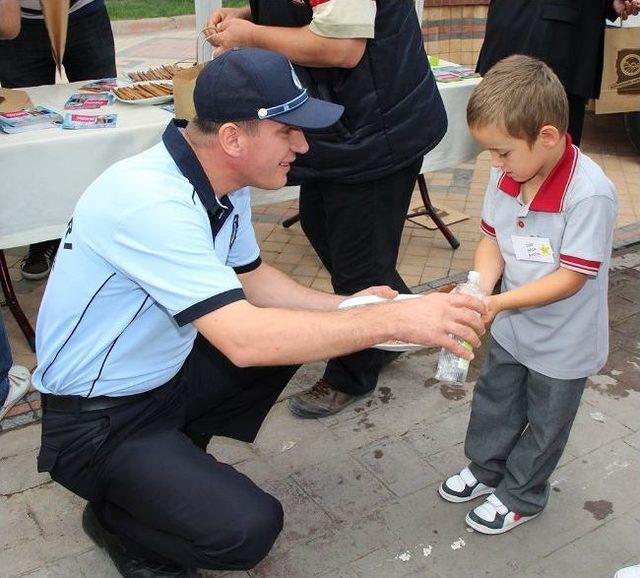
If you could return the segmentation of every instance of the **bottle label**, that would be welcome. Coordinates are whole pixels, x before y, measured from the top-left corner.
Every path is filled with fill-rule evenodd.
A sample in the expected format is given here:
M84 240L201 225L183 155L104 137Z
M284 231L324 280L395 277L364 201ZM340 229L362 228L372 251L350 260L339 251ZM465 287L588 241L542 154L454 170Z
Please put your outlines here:
M469 367L470 361L459 356L458 361L458 368L464 371L467 371ZM462 341L461 344L463 347L469 351L472 351L473 349L472 345L465 341Z

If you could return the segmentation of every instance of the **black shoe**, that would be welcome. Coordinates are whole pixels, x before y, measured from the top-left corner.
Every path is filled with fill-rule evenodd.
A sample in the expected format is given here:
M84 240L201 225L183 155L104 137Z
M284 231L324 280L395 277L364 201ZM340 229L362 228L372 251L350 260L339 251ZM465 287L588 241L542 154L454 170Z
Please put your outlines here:
M37 280L45 278L49 274L56 252L58 240L34 244L30 246L28 252L22 260L20 267L23 278L30 280Z
M105 549L121 575L127 578L194 578L200 575L197 571L174 565L160 563L146 559L138 558L129 553L116 535L110 533L102 526L90 504L87 504L83 512L82 523L83 530L98 546Z

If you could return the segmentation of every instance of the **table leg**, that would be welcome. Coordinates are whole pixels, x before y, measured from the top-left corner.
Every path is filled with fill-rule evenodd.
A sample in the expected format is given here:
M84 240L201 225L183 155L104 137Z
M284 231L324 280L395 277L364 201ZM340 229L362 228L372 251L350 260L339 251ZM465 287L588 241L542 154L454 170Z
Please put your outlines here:
M296 214L282 221L282 225L284 228L288 228L300 221L300 215L301 214L297 213Z
M32 351L35 351L35 333L29 321L20 306L14 292L3 250L0 250L0 284L6 300L6 303L24 335Z
M430 200L427 185L424 177L421 173L418 177L417 181L424 207L407 215L407 219L411 220L412 218L423 215L426 215L431 218L445 238L449 243L453 249L457 249L460 244L459 242L438 215ZM423 226L425 226L415 221L411 221Z

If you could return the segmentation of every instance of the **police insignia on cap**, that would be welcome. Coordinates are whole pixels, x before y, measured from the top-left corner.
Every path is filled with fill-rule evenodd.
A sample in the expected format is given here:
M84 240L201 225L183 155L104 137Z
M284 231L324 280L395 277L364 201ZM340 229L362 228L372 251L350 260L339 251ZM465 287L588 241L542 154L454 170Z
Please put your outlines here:
M290 66L292 79L294 84L298 89L303 90L304 88L295 71L290 62Z
M257 112L259 118L262 119L266 118L267 114L268 116L268 111L264 108L260 108Z

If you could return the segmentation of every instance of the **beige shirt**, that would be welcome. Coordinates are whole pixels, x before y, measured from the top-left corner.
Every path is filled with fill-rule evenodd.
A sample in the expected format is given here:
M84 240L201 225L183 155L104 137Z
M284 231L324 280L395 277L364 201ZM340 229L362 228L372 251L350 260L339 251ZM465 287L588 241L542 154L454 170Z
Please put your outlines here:
M331 38L374 38L376 10L376 0L311 0L313 12L313 19L309 26L311 31L320 36Z

